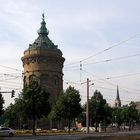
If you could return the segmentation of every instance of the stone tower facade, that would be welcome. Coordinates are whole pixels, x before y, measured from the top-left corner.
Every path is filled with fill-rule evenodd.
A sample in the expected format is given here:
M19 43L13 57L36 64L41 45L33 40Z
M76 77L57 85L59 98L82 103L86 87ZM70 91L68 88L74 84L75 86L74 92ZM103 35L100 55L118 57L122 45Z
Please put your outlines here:
M117 93L115 101L115 106L116 108L120 108L121 106L121 101L119 95L119 88L117 84Z
M62 68L63 70L63 64L65 60L60 49L58 49L58 46L53 43L49 38L48 35L49 33L46 27L46 23L44 19L44 14L42 14L42 20L40 29L38 31L38 38L31 44L29 44L29 48L28 49L24 51L24 56L21 58L23 63L24 71L24 85L27 85L30 81L35 80L37 80L41 86L41 87L46 89L50 94L50 103L53 104L55 103L58 97L63 89L63 73Z

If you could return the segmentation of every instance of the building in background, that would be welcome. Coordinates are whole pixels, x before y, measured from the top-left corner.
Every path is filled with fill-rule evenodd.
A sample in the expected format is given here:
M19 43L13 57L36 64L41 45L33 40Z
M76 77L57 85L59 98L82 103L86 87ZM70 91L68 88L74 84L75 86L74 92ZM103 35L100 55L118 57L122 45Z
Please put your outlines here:
M140 112L140 101L136 101L138 102L134 102L136 106L136 110L137 108Z
M115 101L115 106L116 108L120 108L121 106L121 101L119 95L119 88L117 84L117 93Z
M41 87L46 89L50 94L50 103L53 104L55 103L58 97L62 91L63 89L63 64L65 60L60 49L58 49L58 46L53 43L49 38L48 36L49 32L46 27L46 23L44 18L44 14L42 14L42 20L40 29L38 31L38 38L31 44L29 44L29 48L28 49L24 51L24 56L21 58L23 63L24 71L24 86L28 84L29 82L33 80L37 80L41 86Z

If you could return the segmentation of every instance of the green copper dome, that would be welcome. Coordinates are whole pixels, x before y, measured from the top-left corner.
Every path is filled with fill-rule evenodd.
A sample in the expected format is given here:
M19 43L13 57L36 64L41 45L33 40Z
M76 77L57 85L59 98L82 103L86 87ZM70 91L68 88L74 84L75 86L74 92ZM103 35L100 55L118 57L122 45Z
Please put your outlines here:
M44 14L42 14L42 20L40 29L38 31L38 36L39 34L38 38L34 41L34 43L29 45L29 49L40 48L45 48L43 49L48 48L57 49L57 45L53 45L55 44L50 40L48 36L49 32L47 28L46 27L46 23L44 18Z

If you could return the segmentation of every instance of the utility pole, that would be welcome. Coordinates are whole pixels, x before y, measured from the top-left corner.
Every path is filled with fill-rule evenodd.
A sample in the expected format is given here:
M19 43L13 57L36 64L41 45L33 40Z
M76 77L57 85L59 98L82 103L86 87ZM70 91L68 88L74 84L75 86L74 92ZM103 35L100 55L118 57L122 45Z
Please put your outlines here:
M86 131L87 135L89 132L89 89L90 85L94 85L94 83L93 83L89 85L89 82L92 82L88 79L90 78L87 78L87 81L83 83L80 84L88 83L87 84L87 97L86 110L86 129L87 127Z
M87 128L86 133L89 133L89 79L87 77L87 98L86 111L86 126Z

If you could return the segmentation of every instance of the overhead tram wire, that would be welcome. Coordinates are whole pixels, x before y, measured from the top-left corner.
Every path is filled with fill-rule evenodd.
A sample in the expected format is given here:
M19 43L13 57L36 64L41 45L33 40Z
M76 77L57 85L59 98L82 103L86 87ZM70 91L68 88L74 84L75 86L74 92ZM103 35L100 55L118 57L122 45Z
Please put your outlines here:
M123 74L125 75L112 76L113 77L109 76L104 78L100 78L100 77L93 74L83 69L81 70L91 75L95 78L96 77L99 79L97 80L94 79L94 81L100 82L100 81L109 83L111 85L114 87L115 86L116 88L116 84L113 83L108 81L108 80L116 78L120 78L133 76L138 75L140 75L140 72L135 73ZM126 91L126 90L125 89L125 91Z
M112 62L112 61L119 61L120 60L128 59L134 57L140 56L140 54L128 55L128 56L116 57L117 58L105 59L105 60L101 60L101 61L95 61L95 62L91 62L91 63L83 63L82 65L80 61L80 69L82 69L82 67L86 66L87 67L87 65L98 64L98 63L108 63L108 62ZM71 66L65 69L64 67L64 70L68 71L68 70L73 70L74 69L74 70L78 70L79 67L79 65L76 66ZM73 68L73 69L72 68ZM75 68L75 69L74 68ZM77 68L77 69L76 69Z
M136 75L140 75L140 72L136 73L133 73L121 75L110 77L104 78L107 79L113 79L125 77L135 76Z
M77 81L72 82L74 81L72 81L64 80L64 83L67 84L72 84L79 85L81 84Z
M98 52L86 58L79 60L81 61L76 61L76 62L65 65L66 66L77 64L81 62L85 61L91 58L103 53L111 49L121 45L131 40L140 35L140 34L135 34L137 35L134 35L125 40L121 41L118 43L109 47L105 48L105 49Z
M5 86L0 86L0 88L8 89L17 90L22 90L22 88L18 88Z
M107 95L106 96L105 94L104 99L112 101L114 104L114 100L116 99L112 99L111 96ZM131 103L129 102L133 101L131 97L129 99L128 97L126 101L123 97L121 100L122 102ZM81 95L82 98L88 98L84 95ZM88 96L91 98L92 96L93 95ZM114 96L115 98L115 95ZM136 100L135 99L135 101L136 101ZM108 102L107 101L107 103L108 103Z
M100 80L105 82L109 80L101 78L100 77L93 74L94 73L89 72L84 69L82 69L82 71L93 76L94 78L97 77L99 81ZM116 86L116 84L109 82L107 83L111 84L109 85Z
M7 86L5 87L16 88L22 88L19 86L15 86L17 85L12 86L14 85L4 84L0 84L0 87Z
M94 86L95 88L99 88L99 89L101 88L106 90L113 90L113 91L116 91L116 88L107 88L102 86ZM66 84L76 84L76 85L79 85L79 82L69 82L67 81L67 82L65 82ZM131 100L130 101L126 101L121 99L121 101L130 102ZM82 97L84 97L84 98L87 97L81 94ZM138 94L138 93L135 93L135 94ZM140 96L137 96L139 98ZM133 93L131 92L131 93ZM116 86L115 86L116 87ZM123 90L123 89L122 89ZM83 91L84 92L84 91ZM135 95L136 96L136 95ZM131 98L131 97L130 97ZM108 98L107 98L108 99Z
M104 96L104 99L109 100L114 102L114 98L113 100L110 96L106 96L105 98ZM120 100L124 102L129 102L129 104L132 100L130 97L128 101L128 98L127 100L123 99ZM82 98L88 98L86 96L82 95L81 94ZM88 96L91 98L93 96Z
M116 91L116 88L109 88L101 86L94 86L94 87L103 89L108 90L112 90ZM133 89L133 92L135 90L135 95L136 94L139 94L139 91L136 91L137 90L135 89ZM130 91L130 90L129 89L129 91Z
M127 98L127 100L125 100L123 98L125 98L125 97L121 97L121 101L123 101L123 102L129 102L130 103L132 101L132 98L133 96L129 96L129 98ZM113 90L113 91L116 91L116 89L112 89L112 88L101 87L101 86L94 86L95 88L98 88L98 90L101 88L106 90ZM112 96L111 95L104 95L104 96L106 100L111 100L111 101L114 101L114 99L112 100L112 98L111 98ZM81 95L82 96L82 98L86 98L86 96L85 95ZM135 97L137 97L139 100L140 96L137 95L138 96L134 95ZM89 96L92 97L92 95ZM116 95L114 94L115 97ZM108 97L110 97L108 98ZM115 93L115 92L114 92ZM138 94L138 93L137 94ZM131 94L132 95L132 94ZM107 98L106 97L107 97ZM110 99L109 99L110 98Z
M23 84L23 80L22 79L20 83L18 82L12 81L8 81L6 78L6 81L2 80L4 81L0 81L0 83L4 83L7 82L5 83L17 84Z
M21 70L7 66L1 65L0 66L1 67L13 70L22 72L22 70Z
M3 81L0 81L0 85L3 84L11 85L16 86L18 86L22 84L21 82L17 83L19 82L16 83L8 81L9 82L5 81L7 82Z
M17 75L21 75L21 73L0 73L0 76L10 76Z
M130 58L140 56L140 54L133 54L135 55L131 55L122 57L113 58L99 61L88 63L84 63L83 66L86 65L95 64L100 63L104 63L108 62L121 60Z
M102 78L97 78L100 80L104 81L104 82L109 84L113 86L114 87L115 85L115 88L117 84L115 84L111 82L108 81L108 79ZM126 90L126 88L121 88L122 90L128 93L134 93L132 92L134 91L130 92L130 90ZM87 70L82 70L85 72L93 76L94 77L100 77L92 74L92 73L85 71ZM137 90L136 92L138 92ZM134 73L134 75L135 75L135 74ZM95 81L95 80L94 79L94 81Z
M125 40L121 41L118 43L107 48L103 50L98 52L98 53L92 55L80 61L85 61L93 57L103 53L111 49L121 45L122 44L123 44L129 41L130 40L131 40L140 35L140 34L135 34L137 35L134 35Z
M2 81L13 80L19 78L19 76L16 76L16 77L5 79L1 79L0 82ZM20 76L20 78L21 78L21 77Z

